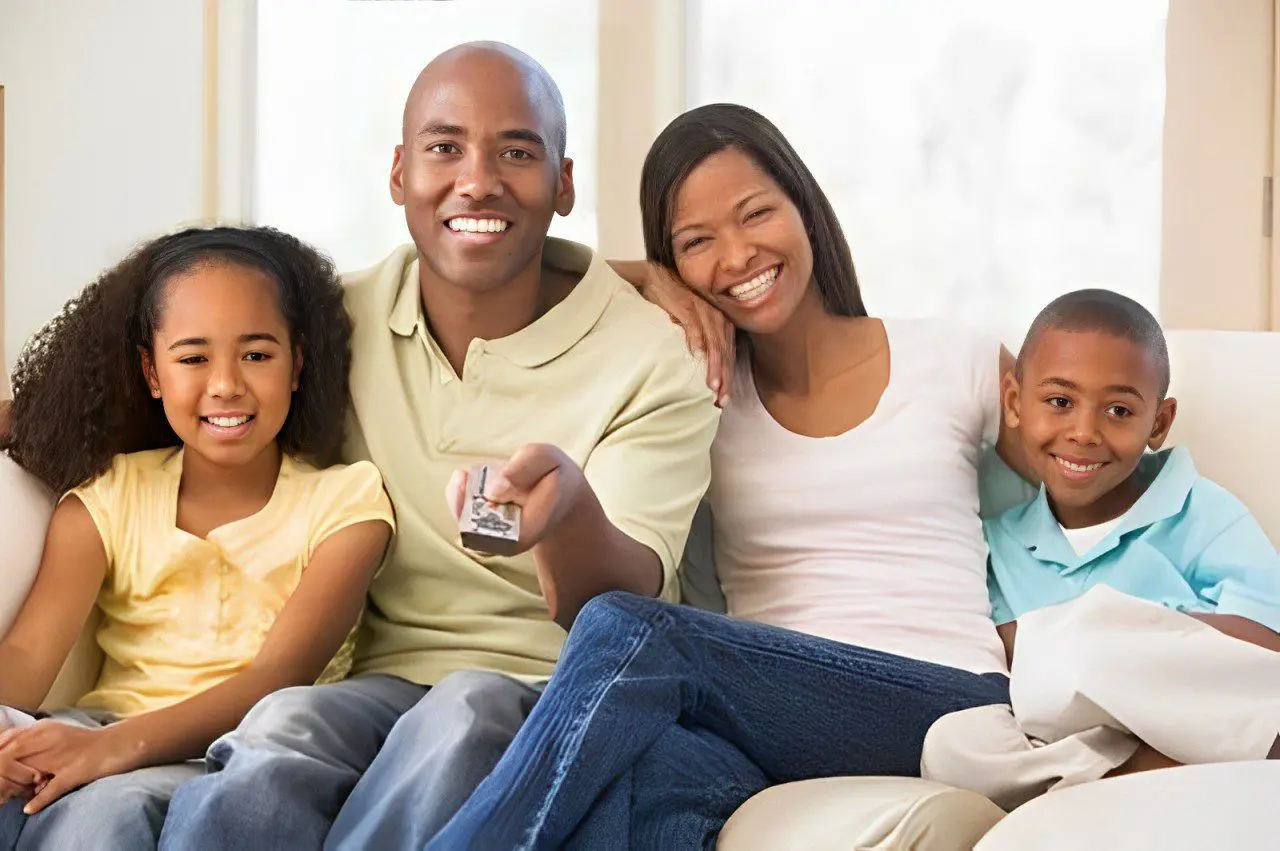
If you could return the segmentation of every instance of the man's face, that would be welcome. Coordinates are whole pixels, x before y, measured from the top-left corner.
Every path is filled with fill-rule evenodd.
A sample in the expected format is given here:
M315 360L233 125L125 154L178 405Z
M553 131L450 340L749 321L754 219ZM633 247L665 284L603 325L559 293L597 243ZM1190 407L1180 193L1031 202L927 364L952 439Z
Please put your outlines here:
M541 251L553 214L568 215L573 205L572 162L555 149L556 122L554 108L535 83L507 57L480 51L429 67L406 105L404 144L397 147L391 177L392 199L405 207L408 227L427 269L441 280L475 292L493 291L512 281L519 273L540 264Z
M1004 403L1006 419L1018 432L1035 473L1045 485L1058 520L1069 528L1104 523L1127 510L1136 491L1126 486L1147 448L1158 449L1167 435L1177 409L1173 399L1158 399L1160 376L1154 360L1143 347L1127 339L1102 332L1049 329L1040 336L1023 362L1021 382L1011 375L1005 378Z

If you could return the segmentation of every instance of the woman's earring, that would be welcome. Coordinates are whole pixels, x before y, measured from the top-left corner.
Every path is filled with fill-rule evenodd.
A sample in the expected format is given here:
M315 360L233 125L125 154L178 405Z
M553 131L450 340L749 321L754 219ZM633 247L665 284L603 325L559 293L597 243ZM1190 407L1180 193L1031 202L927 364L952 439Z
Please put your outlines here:
M151 392L152 397L160 400L161 396L161 392L159 388L154 388Z

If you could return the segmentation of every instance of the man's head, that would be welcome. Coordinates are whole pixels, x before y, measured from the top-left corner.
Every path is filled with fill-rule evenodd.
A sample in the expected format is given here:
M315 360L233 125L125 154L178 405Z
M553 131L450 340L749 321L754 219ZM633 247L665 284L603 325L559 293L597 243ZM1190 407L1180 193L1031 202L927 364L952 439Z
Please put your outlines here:
M1141 490L1130 481L1147 447L1158 449L1166 439L1176 413L1176 400L1166 397L1170 380L1169 359L1163 332L1154 317L1134 300L1107 290L1080 290L1055 299L1034 321L1020 352L1014 372L1006 378L1003 390L1004 415L1008 424L1017 428L1030 464L1047 487L1057 519L1069 528L1103 522L1126 511Z
M526 54L502 44L483 42L456 46L432 60L417 78L404 107L402 144L396 147L390 183L393 200L405 208L408 227L428 271L443 280L475 292L498 289L538 263L552 215L567 215L575 203L571 160L565 157L566 123L561 93L545 70Z

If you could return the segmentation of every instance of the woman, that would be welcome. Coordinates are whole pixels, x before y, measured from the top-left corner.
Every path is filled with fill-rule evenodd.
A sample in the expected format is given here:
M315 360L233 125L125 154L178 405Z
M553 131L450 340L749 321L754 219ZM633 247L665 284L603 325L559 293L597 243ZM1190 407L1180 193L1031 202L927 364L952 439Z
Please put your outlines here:
M681 115L656 140L643 168L641 197L647 255L731 319L741 339L731 394L713 450L712 506L718 571L730 616L611 593L592 601L578 616L552 683L499 765L431 847L701 847L745 798L769 783L848 774L918 775L921 743L931 724L946 712L1007 701L1004 653L989 616L976 472L982 441L995 441L999 428L997 395L1004 354L997 343L947 321L890 321L867 317L846 242L829 203L798 156L773 124L743 106L713 105Z

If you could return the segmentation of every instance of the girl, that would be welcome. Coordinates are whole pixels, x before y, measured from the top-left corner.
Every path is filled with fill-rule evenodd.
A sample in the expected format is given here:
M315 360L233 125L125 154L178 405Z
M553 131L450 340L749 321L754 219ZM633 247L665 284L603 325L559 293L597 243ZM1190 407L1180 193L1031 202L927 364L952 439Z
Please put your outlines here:
M269 692L343 674L336 655L358 619L369 583L392 532L392 512L377 470L368 463L328 468L339 450L347 402L350 329L340 285L329 262L301 242L268 228L186 230L147 244L91 285L31 342L16 368L12 429L2 448L62 497L51 521L37 578L11 630L0 642L0 704L14 708L0 744L0 848L154 848L171 794L180 783L204 771L198 759L216 737L234 728L248 709ZM96 602L104 617L97 638L106 658L95 688L75 706L33 719Z
M500 764L430 847L553 848L571 839L576 847L705 847L737 806L770 783L826 776L884 774L918 776L922 741L932 722L951 711L1007 701L1005 656L989 614L976 472L982 444L999 438L998 389L1004 354L996 342L944 321L890 321L868 317L839 222L814 178L778 130L760 115L737 105L699 107L675 120L656 140L643 167L641 199L647 255L737 326L739 350L731 395L713 449L711 504L717 569L730 617L617 593L595 598L578 615L553 680Z

